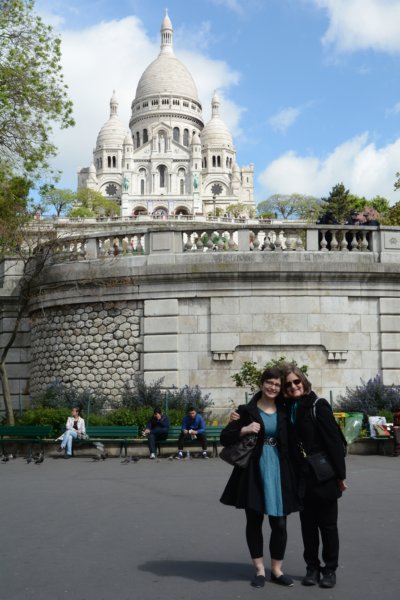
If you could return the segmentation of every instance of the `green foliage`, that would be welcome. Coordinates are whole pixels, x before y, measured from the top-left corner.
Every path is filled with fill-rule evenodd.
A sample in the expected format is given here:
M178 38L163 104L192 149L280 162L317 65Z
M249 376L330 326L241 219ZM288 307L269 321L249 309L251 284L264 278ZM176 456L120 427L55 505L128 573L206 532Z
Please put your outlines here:
M268 368L275 367L282 368L286 365L289 364L297 366L297 363L293 360L287 360L285 356L281 356L276 359L272 359L265 364L263 368L258 368L256 363L252 361L245 361L242 366L239 372L233 375L232 378L234 380L237 387L249 387L253 393L259 389L259 385L262 373ZM307 374L308 368L306 364L300 367L301 371Z
M396 172L396 178L397 178L394 184L394 189L396 190L400 189L400 172Z
M124 384L122 392L122 401L121 403L123 407L135 410L135 409L145 407L157 407L163 405L164 393L161 386L164 378L156 380L149 384L146 383L142 374L135 373L132 379Z
M246 215L250 217L254 214L253 208L243 203L237 202L231 204L226 207L226 212L233 216L235 218Z
M79 190L76 194L76 204L73 208L69 210L68 215L71 217L84 217L111 216L120 215L120 207L116 201L106 198L100 193L101 192L85 188Z
M65 425L68 418L72 412L67 408L38 407L26 410L20 418L18 418L18 424L23 425L45 425L52 426L54 435L60 435L65 429Z
M334 409L349 412L361 412L365 415L372 416L388 413L391 415L392 412L400 409L400 386L393 385L389 386L383 384L379 375L376 375L376 377L365 382L361 379L361 385L354 388L346 388L346 393L338 398ZM390 417L389 421L393 420Z
M170 410L170 409L180 411L184 414L186 413L189 406L193 406L200 412L204 414L213 404L213 402L210 398L210 394L203 395L201 389L197 385L193 387L186 385L179 389L173 386L171 390L165 392L164 400L165 404L168 408L168 415Z
M56 216L59 217L68 211L76 200L76 193L69 189L58 189L53 186L42 186L41 191L42 207L45 213L49 210L54 210Z
M395 204L391 206L387 214L387 218L385 221L386 224L396 226L400 226L400 201Z
M33 0L0 0L0 155L11 162L12 166L34 176L38 171L49 168L48 159L56 154L56 148L50 140L52 122L57 122L62 129L74 125L72 117L72 104L67 95L67 87L64 83L61 64L61 41L36 13Z
M351 196L349 190L346 189L343 183L341 183L334 186L327 198L322 198L324 208L326 211L330 211L338 222L344 224L351 214L353 210L357 210L357 208L354 204L354 197Z
M21 228L32 219L29 209L29 194L31 183L28 179L22 176L15 176L10 168L7 164L0 160L0 255L6 252L11 253L17 251L22 240L22 233Z
M32 403L32 407L57 408L63 408L67 407L70 411L72 407L79 407L87 413L90 402L90 414L101 414L106 409L112 406L112 401L108 396L100 392L87 389L82 391L70 386L66 386L58 380L54 380L42 393L33 398Z
M275 194L271 196L257 205L257 213L259 217L270 218L269 216L265 217L265 215L272 215L272 217L284 219L294 218L298 218L311 221L315 221L321 212L321 200L314 197L295 193L290 195L286 194Z

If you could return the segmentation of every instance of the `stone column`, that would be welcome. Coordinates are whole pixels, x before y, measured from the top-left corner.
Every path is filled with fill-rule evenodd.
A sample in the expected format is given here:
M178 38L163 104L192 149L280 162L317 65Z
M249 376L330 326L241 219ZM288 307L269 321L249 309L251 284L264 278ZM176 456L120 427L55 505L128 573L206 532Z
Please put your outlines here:
M178 367L178 325L179 327L178 314L179 308L177 299L161 299L159 300L150 300L144 301L143 336L144 353L143 370L145 381L148 383L164 377L163 387L179 386Z

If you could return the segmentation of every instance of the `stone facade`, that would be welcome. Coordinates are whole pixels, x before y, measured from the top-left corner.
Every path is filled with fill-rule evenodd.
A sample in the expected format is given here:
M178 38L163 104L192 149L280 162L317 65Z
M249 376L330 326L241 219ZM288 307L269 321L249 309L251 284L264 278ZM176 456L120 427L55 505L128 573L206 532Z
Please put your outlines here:
M30 392L32 396L37 395L56 379L81 390L89 388L94 391L98 390L114 399L120 397L122 385L131 378L134 373L140 370L140 354L142 347L142 340L140 334L140 321L143 315L142 303L133 301L119 302L96 303L92 305L70 305L33 313L31 317L31 349L32 363Z

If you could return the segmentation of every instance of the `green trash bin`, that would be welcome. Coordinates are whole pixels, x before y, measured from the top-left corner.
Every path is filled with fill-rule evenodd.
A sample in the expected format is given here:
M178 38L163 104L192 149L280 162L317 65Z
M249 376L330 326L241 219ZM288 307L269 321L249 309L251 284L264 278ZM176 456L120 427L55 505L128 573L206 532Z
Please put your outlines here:
M362 427L364 417L363 413L355 412L348 412L345 420L345 424L343 433L346 440L348 444L352 443L358 438L360 431Z

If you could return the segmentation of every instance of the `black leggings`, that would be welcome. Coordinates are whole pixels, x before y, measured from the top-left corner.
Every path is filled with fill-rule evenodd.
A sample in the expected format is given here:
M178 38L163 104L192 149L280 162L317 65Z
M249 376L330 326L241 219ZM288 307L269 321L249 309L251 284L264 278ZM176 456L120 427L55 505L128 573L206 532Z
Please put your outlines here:
M263 557L263 539L262 528L264 515L255 511L250 509L245 510L247 520L246 527L246 539L250 553L252 559ZM269 547L271 558L277 560L283 560L285 552L287 540L286 520L286 516L278 516L280 517L268 516L271 532Z

